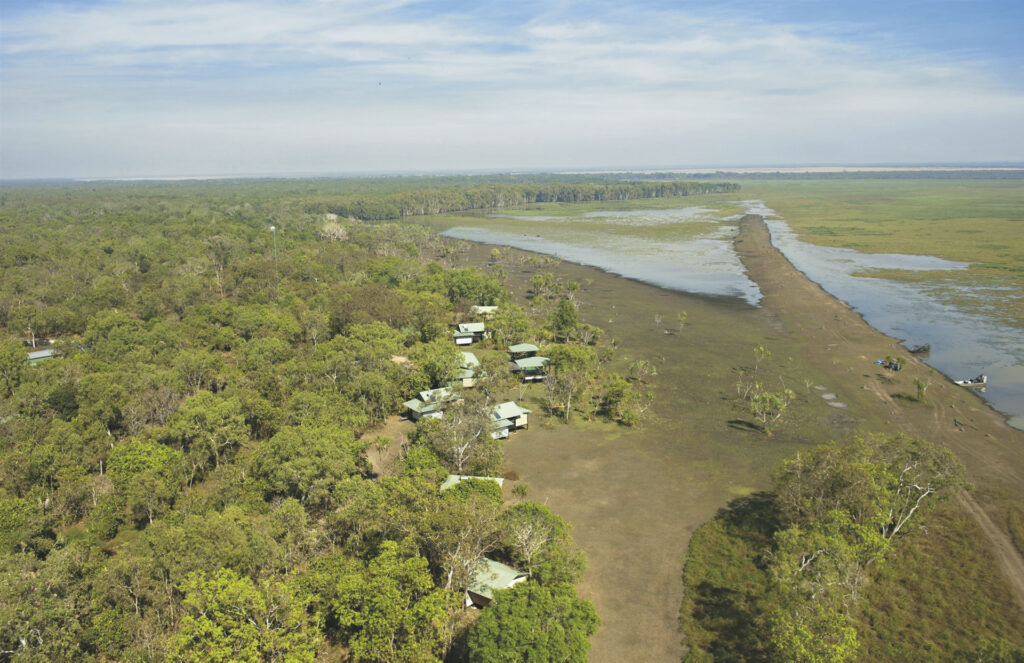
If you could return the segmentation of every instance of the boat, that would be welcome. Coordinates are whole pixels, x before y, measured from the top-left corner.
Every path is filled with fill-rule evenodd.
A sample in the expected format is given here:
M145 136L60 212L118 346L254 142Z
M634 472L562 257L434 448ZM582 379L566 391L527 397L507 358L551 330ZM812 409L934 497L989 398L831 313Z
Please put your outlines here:
M967 387L984 387L987 383L987 375L981 374L976 377L962 380L954 380L954 383L960 386Z
M926 343L926 344L916 346L908 350L912 354L926 354L930 353L930 344Z

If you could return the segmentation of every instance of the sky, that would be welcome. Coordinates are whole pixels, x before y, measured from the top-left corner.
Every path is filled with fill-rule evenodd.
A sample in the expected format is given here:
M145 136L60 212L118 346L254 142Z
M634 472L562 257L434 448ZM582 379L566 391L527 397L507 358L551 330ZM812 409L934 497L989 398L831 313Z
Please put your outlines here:
M0 178L232 176L763 166L1024 162L1024 5L1023 0L754 0L652 1L272 0L106 0L0 0Z

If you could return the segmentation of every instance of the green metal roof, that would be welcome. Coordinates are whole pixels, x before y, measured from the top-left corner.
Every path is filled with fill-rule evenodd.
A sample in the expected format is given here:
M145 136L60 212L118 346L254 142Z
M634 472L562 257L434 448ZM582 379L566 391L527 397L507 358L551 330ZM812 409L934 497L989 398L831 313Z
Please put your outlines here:
M484 481L495 481L499 486L503 485L504 478L465 475L455 475L449 474L440 487L440 491L443 491L463 481L474 479Z
M35 364L51 358L54 356L54 348L48 348L27 353L27 361L31 364Z
M474 322L472 323L462 323L458 325L458 331L465 333L483 333L485 330L485 323L481 322Z
M498 404L492 412L492 418L497 420L504 419L512 420L524 414L528 414L532 411L524 408L511 401Z
M518 579L525 578L529 575L496 561L484 558L472 575L468 589L472 592L493 600L493 591L510 587Z
M414 399L403 403L405 407L420 414L430 413L440 409L443 403L439 402L425 403L418 399Z
M537 346L527 343L522 343L520 344L513 345L508 348L509 352L514 353L536 352L540 350Z
M463 368L470 368L477 367L481 364L479 360L473 352L462 351L462 357L463 355L461 366Z
M544 367L550 360L546 357L535 356L525 358L517 359L513 362L521 369L535 369Z
M429 390L419 392L419 398L424 402L445 402L453 399L456 395L449 388L445 387Z

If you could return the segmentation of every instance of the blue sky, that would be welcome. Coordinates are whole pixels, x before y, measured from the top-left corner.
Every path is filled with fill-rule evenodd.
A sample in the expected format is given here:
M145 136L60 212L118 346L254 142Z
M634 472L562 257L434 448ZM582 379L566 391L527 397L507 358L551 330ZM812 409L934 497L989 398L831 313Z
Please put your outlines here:
M892 0L719 0L715 2L487 2L380 0L43 1L0 0L0 177L118 177L772 165L1024 161L1024 1Z

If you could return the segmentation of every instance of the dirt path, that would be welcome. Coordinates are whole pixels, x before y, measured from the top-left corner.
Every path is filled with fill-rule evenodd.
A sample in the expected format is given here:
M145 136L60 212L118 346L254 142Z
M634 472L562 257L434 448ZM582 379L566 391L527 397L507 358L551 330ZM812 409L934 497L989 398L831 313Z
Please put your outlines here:
M958 501L964 508L979 524L992 546L993 551L999 563L1000 568L1009 582L1009 587L1017 601L1019 609L1024 610L1024 560L1008 536L994 524L987 514L969 493L963 492L958 495Z

